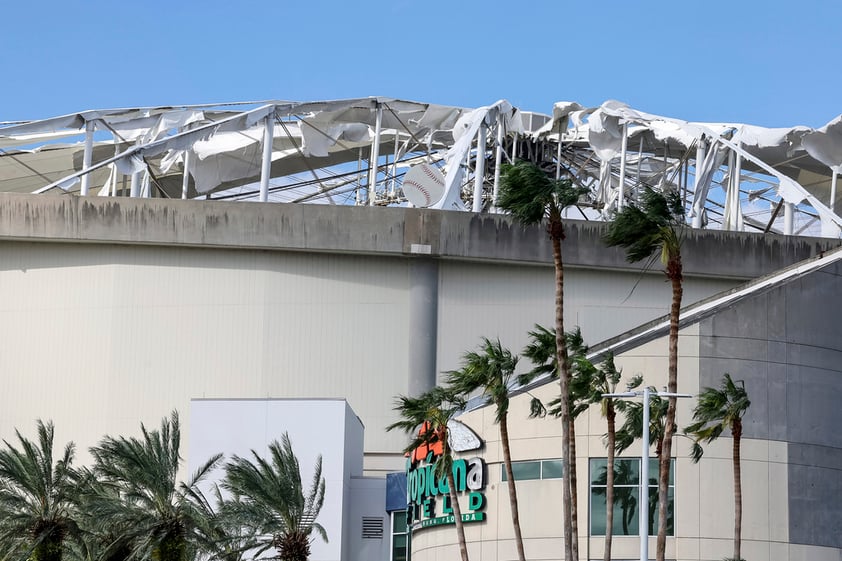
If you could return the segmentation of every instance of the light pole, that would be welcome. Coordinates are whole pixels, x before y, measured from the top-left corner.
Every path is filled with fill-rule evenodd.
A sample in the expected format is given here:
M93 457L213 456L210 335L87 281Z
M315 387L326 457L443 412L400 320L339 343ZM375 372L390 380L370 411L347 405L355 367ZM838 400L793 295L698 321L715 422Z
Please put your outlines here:
M639 526L640 548L640 561L648 561L648 529L649 507L648 495L649 479L649 453L650 443L649 435L650 413L650 400L652 395L664 397L691 398L693 394L687 394L653 391L647 386L641 391L633 391L618 393L604 393L601 397L624 398L643 397L642 446L639 488Z

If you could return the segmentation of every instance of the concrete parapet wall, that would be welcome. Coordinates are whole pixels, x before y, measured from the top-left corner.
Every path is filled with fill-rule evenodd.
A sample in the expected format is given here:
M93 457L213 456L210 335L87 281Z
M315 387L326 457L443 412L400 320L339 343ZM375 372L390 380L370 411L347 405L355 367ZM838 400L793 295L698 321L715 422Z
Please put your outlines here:
M398 255L418 254L444 258L542 264L552 264L551 247L542 227L521 228L507 216L417 209L291 204L272 204L64 196L2 193L0 197L0 239L234 248ZM684 244L685 274L751 279L838 246L838 240L699 230L688 230ZM641 266L628 264L621 249L606 248L600 240L606 225L598 222L567 221L564 257L567 266L635 270Z

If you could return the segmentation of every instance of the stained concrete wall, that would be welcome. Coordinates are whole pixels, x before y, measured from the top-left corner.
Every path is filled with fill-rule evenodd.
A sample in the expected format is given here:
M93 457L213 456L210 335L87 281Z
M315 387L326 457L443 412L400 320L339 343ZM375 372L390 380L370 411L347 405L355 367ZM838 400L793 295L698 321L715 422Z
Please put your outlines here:
M765 439L787 443L789 531L790 543L842 548L842 433L839 429L842 424L842 340L839 336L842 301L838 297L842 282L842 265L833 265L764 294L752 297L702 322L700 326L701 386L718 386L723 372L729 372L734 379L744 379L752 404L746 419L744 434L746 438Z
M0 193L0 239L239 248L375 254L419 254L442 258L552 264L551 246L542 226L522 228L506 216L420 209L355 207L323 205L241 203L152 199L108 198ZM684 240L684 269L686 275L751 279L838 246L839 240L696 230L688 230ZM605 223L574 221L566 222L565 265L624 270L641 270L641 265L627 264L622 249L605 247L601 240Z

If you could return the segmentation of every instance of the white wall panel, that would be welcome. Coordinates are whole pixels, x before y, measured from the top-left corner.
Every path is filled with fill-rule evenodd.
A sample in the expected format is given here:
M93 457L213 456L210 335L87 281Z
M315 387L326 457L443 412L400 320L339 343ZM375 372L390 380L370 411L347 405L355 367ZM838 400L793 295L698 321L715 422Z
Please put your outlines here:
M0 327L3 406L0 410L0 437L9 438L17 426L27 433L36 418L55 419L59 435L76 440L82 452L106 433L137 434L141 421L153 426L174 408L185 413L190 399L198 397L345 397L366 425L367 450L396 450L404 446L403 434L385 434L383 427L392 420L391 405L394 395L406 392L407 348L407 262L402 259L317 254L96 245L0 243Z
M336 561L347 558L349 531L353 506L350 502L351 478L360 476L362 455L360 447L363 429L348 405L343 400L277 400L247 399L243 400L194 400L189 404L190 412L184 418L194 426L190 439L189 469L190 473L214 454L223 453L227 459L234 455L253 460L252 449L266 459L269 444L287 432L298 461L305 492L310 488L317 457L322 456L322 475L325 480L325 501L317 519L329 535L327 544L317 537L312 544L312 559L322 561ZM205 481L203 488L207 494L213 484L224 477L223 469L216 469ZM386 486L381 480L381 489Z

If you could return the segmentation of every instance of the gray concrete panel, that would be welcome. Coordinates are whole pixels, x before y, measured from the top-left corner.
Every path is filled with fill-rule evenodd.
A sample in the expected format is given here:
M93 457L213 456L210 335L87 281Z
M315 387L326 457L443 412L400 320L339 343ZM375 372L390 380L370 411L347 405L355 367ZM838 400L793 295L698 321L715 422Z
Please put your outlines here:
M765 418L768 438L772 440L786 441L789 424L789 414L787 404L787 365L778 363L770 362L766 364L767 371L766 388L766 404L767 410L774 413ZM752 426L752 432L761 433L760 428ZM752 407L756 406L759 400L754 397Z
M699 352L701 357L708 357L723 359L746 360L752 360L762 357L766 359L768 352L768 341L756 337L756 331L746 331L744 337L730 337L716 336L706 337L701 340Z
M700 389L706 387L718 387L725 372L729 373L734 380L744 380L747 392L752 403L750 411L744 418L744 437L749 438L767 439L771 438L769 431L773 416L777 415L778 411L770 411L769 404L768 364L763 360L740 360L727 358L701 358L700 363Z
M842 488L842 479L839 466L842 466L842 451L823 447L789 444L789 490L790 542L800 544L842 548Z
M718 385L723 372L730 372L734 379L744 379L752 405L745 418L744 437L786 441L788 445L789 538L791 543L842 548L842 430L842 407L838 404L842 391L842 340L838 337L842 322L842 302L838 297L840 286L840 266L832 265L760 295L755 295L703 321L700 326L700 387Z
M408 335L409 368L408 391L410 396L417 396L433 388L436 382L437 348L437 341L439 269L438 262L431 259L418 258L410 260L409 323L407 327Z
M838 372L803 367L789 366L788 377L787 411L789 416L788 433L788 440L792 442L834 447L842 449L842 433L839 429L842 424L842 408L838 399L842 393L842 375ZM842 463L837 467L842 471Z

